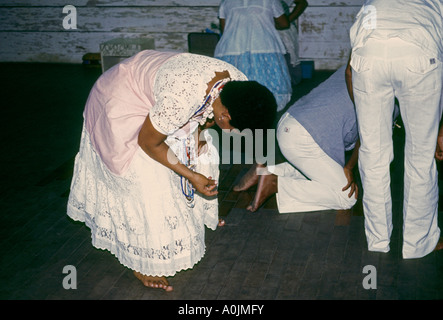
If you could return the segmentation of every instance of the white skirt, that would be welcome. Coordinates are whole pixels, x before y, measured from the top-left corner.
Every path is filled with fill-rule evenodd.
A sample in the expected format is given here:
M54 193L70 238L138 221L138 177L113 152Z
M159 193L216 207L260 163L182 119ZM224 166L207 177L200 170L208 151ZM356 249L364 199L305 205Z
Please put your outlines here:
M215 231L218 221L218 201L216 196L210 199L195 194L194 207L189 206L182 192L179 175L152 159L139 148L124 176L118 176L109 171L93 148L88 134L83 127L80 149L76 157L70 195L66 213L74 220L85 222L92 232L92 243L96 248L109 250L125 266L146 275L157 276L171 276L181 270L192 268L205 254L205 225ZM206 152L199 156L196 171L208 177L218 180L219 170L219 158L217 150L212 144L212 140L210 134L205 134L207 142Z

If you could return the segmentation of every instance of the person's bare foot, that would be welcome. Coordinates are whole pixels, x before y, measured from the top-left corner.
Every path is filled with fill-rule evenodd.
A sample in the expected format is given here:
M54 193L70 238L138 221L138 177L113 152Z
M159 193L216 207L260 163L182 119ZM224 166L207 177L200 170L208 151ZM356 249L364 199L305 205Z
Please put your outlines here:
M158 288L163 289L168 292L173 291L173 287L169 285L169 284L165 277L149 276L139 273L141 272L134 271L134 275L147 287L154 288Z
M259 168L264 168L265 166L260 164L254 163L250 169L248 171L241 179L233 188L233 191L239 192L248 190L251 187L258 183L259 178L260 176L257 172L258 167Z
M441 237L438 242L436 246L433 251L436 251L443 250L443 237Z
M225 224L225 220L221 219L219 219L218 225L219 227L223 227Z
M265 175L260 175L258 183L257 191L252 202L247 208L248 211L254 212L258 210L266 201L270 197L277 192L277 181L278 177L273 174L269 174Z

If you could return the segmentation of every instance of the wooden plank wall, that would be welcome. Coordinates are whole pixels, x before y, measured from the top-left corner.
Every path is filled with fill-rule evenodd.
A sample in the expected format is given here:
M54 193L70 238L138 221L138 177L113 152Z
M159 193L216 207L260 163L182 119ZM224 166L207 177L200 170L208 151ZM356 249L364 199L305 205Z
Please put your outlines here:
M299 55L302 60L314 60L316 69L336 69L347 62L350 51L349 30L354 20L364 1L362 0L345 0L341 1L323 0L308 0L309 6L300 18L298 22L299 42Z
M90 52L99 52L99 43L118 37L154 37L157 50L174 51L187 51L187 33L192 32L199 32L218 24L217 12L220 0L9 0L3 0L0 4L0 62L54 62L81 63L83 54ZM349 51L348 30L363 0L308 0L310 5L299 20L300 57L304 60L314 60L316 69L334 69L346 62ZM77 11L77 29L64 30L63 19L68 15L62 11L65 5L74 5Z

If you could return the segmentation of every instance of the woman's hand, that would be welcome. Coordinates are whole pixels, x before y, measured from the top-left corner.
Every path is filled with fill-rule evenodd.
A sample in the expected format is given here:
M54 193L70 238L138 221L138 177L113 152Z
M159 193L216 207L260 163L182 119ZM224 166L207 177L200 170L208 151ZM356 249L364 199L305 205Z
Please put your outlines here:
M217 182L210 177L207 178L203 175L199 173L195 172L190 180L190 181L196 190L198 192L206 196L214 196L218 194L217 186Z
M443 136L439 135L437 139L437 143L436 147L435 156L436 160L440 161L443 160Z
M360 147L361 144L359 139L358 138L355 144L354 149L350 158L344 167L344 173L346 178L348 182L346 186L342 188L342 192L350 188L350 192L349 192L348 196L350 199L352 195L355 194L355 199L359 198L358 197L358 186L354 180L353 169L357 163L358 161L358 155Z
M358 187L354 180L354 176L352 170L348 168L345 165L344 169L344 173L348 182L346 186L344 187L343 187L342 191L344 191L348 189L350 189L350 191L348 195L348 196L350 199L352 195L355 194L355 199L359 198L358 197Z

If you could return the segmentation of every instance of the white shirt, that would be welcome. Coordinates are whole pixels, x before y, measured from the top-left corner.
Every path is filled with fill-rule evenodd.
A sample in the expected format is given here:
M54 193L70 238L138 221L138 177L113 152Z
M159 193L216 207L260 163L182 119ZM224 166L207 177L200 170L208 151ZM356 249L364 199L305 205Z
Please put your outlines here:
M219 10L219 19L226 19L224 32L215 50L215 57L230 55L239 55L246 52L255 53L272 53L276 52L284 54L286 51L285 47L275 26L274 19L284 14L285 12L280 0L222 0Z
M414 44L421 48L432 57L436 57L443 62L443 0L366 0L363 6L357 15L355 22L350 30L350 39L353 50L363 46L369 38L383 39L383 40L395 37Z

